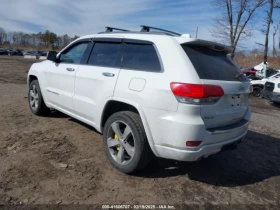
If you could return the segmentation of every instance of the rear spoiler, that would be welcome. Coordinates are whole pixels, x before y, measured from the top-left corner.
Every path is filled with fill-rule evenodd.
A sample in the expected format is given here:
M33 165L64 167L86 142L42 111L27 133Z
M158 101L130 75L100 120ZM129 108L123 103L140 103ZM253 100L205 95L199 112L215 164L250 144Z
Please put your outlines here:
M227 54L229 54L233 52L233 49L231 47L218 43L210 41L202 40L201 39L189 38L178 37L174 38L181 44L192 45L202 46L207 47L211 49L219 51L223 51Z

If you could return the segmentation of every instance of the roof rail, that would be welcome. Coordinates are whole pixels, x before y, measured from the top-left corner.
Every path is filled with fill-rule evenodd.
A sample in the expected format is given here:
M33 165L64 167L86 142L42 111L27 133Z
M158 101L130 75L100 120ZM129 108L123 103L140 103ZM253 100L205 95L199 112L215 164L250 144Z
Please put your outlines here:
M117 28L111 27L106 26L108 27L105 27L106 29L105 33L106 32L113 32L113 30L124 31L129 31L129 30Z
M166 32L170 34L171 34L178 36L182 36L180 35L182 34L171 31L159 28L149 26L143 25L141 25L142 29L141 28L141 32L150 32L150 29L152 29L160 31Z

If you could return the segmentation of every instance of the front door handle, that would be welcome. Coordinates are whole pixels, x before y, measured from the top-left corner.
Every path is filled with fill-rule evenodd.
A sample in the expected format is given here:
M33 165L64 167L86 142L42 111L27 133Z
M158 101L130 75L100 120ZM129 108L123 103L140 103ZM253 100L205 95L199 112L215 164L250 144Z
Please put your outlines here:
M103 72L102 75L105 76L110 77L114 77L115 75L115 74L107 72Z
M67 71L75 71L75 69L73 68L66 68Z

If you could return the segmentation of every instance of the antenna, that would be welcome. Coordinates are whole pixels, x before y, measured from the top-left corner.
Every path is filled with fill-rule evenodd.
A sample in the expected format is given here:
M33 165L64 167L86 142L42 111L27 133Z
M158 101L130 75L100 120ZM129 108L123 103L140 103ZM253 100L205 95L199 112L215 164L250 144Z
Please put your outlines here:
M150 29L152 29L160 31L166 32L170 34L176 35L177 36L181 36L181 34L171 31L159 28L149 26L143 25L141 25L142 29L141 28L141 32L150 32Z
M106 26L108 27L105 27L106 29L105 33L106 32L113 32L113 30L122 31L129 31L129 30L117 28L111 27Z

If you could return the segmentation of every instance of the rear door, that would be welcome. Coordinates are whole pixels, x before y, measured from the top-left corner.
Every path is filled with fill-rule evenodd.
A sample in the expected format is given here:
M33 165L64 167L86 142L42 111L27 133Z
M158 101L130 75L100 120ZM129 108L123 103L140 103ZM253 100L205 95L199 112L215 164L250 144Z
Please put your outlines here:
M241 121L244 117L248 109L248 105L250 84L244 75L228 56L225 52L220 49L212 49L206 46L188 45L183 43L182 47L191 61L199 76L203 84L218 85L222 87L224 91L224 95L216 103L201 105L201 115L205 123L206 128L215 128L230 125Z
M102 109L109 98L113 96L115 85L119 74L121 62L122 39L118 38L95 38L93 41L94 46L93 47L87 63L87 65L81 65L76 74L75 87L75 94L73 98L75 113L81 117L85 120L89 121L94 124L98 124L96 115L102 112Z

